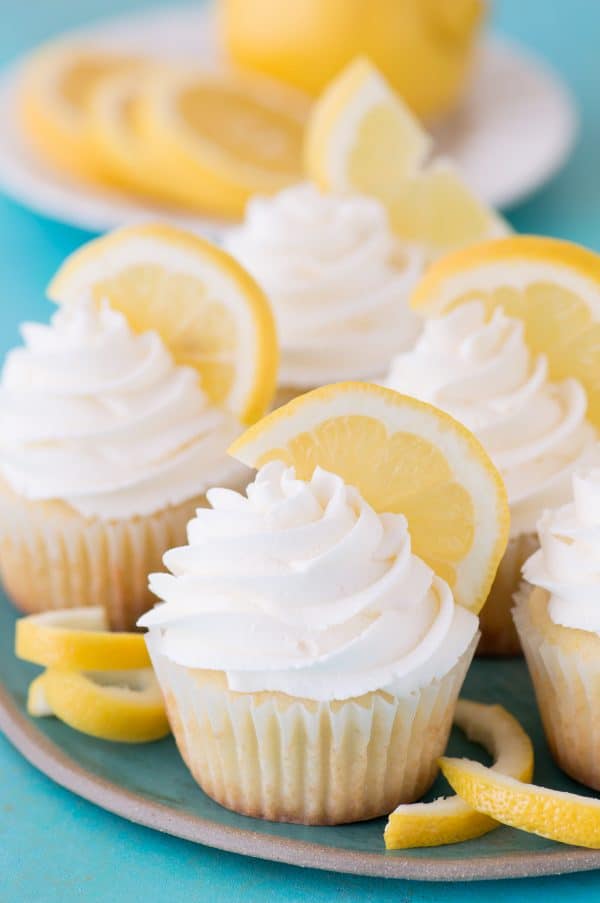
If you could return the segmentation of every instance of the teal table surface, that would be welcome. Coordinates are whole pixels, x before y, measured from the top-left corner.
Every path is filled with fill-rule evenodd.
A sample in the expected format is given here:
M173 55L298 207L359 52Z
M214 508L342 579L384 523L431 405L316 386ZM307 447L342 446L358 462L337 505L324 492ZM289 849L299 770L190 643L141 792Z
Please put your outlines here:
M597 872L553 878L487 883L442 885L364 878L307 870L246 858L195 845L129 823L99 809L60 788L28 765L4 738L0 736L0 903L46 903L148 901L223 903L230 900L260 903L267 901L362 901L368 903L415 901L447 901L453 903L508 897L515 901L594 900L600 898L600 876ZM561 71L579 101L582 119L579 144L567 167L547 188L509 214L513 224L519 231L544 233L576 240L600 250L600 181L597 162L600 149L600 52L600 3L590 0L497 0L492 18L492 27L533 47ZM0 354L18 341L18 323L24 319L48 318L50 307L43 297L44 286L62 259L88 237L85 233L43 219L0 197ZM8 62L21 52L59 30L114 12L140 9L148 4L141 0L0 0L0 63Z

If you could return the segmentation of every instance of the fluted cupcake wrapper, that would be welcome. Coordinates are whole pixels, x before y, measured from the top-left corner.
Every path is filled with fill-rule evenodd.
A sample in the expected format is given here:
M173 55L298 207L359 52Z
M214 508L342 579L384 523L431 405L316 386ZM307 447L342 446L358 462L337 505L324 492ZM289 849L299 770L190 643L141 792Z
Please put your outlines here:
M500 564L488 598L480 614L481 639L476 655L489 656L512 656L521 654L521 647L512 616L515 595L522 583L522 568L526 560L535 552L539 545L537 533L523 533L510 539Z
M156 601L148 589L148 573L163 569L162 557L166 550L186 542L186 526L197 508L207 504L202 496L145 517L137 517L126 520L103 521L98 518L85 518L63 502L31 502L0 486L0 572L6 591L18 609L27 613L82 606L103 606L113 629L132 629L140 615Z
M548 745L557 764L574 779L600 791L600 639L590 634L589 639L598 643L598 655L582 655L576 643L571 643L569 635L575 633L569 628L553 626L552 631L554 637L565 634L565 643L552 642L530 615L531 588L525 586L514 610L514 618L534 687Z
M190 669L176 664L161 654L161 631L153 630L147 636L147 644L165 699L171 726L181 755L202 790L222 805L243 814L278 821L327 825L368 819L389 813L400 803L418 800L430 786L437 772L437 759L445 750L457 698L476 646L477 637L448 674L419 691L400 698L382 690L344 701L325 702L303 699L272 692L241 693L228 690L224 673Z

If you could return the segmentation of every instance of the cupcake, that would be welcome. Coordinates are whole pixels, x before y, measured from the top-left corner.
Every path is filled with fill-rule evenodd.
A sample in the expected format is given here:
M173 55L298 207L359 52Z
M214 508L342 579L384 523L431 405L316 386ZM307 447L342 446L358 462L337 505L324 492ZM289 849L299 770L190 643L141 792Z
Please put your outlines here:
M325 383L349 379L381 379L396 351L411 347L421 327L406 301L423 268L423 252L396 239L391 231L384 207L375 199L357 195L322 194L311 184L298 184L270 198L255 198L249 203L244 224L228 233L226 247L258 281L270 300L277 324L280 346L279 403Z
M151 603L146 574L159 567L164 550L184 540L186 523L195 510L205 504L205 490L214 483L241 484L245 471L224 452L241 427L234 415L211 405L202 391L196 370L176 363L157 332L134 333L121 313L86 301L60 308L49 324L27 323L22 326L23 345L8 353L0 380L0 570L6 591L20 610L27 612L84 605L103 605L113 628L130 629Z
M600 760L597 755L600 742L600 596L598 590L600 566L600 449L593 469L573 477L573 500L556 510L545 512L538 523L540 548L525 564L523 572L529 584L518 597L514 618L532 679L549 746L558 765L574 779L600 791Z
M480 440L505 480L511 511L511 533L509 543L481 617L482 638L479 653L509 655L521 651L510 613L514 596L521 581L521 566L539 545L534 526L544 509L561 505L569 499L572 473L592 457L597 436L594 428L586 417L587 401L585 388L574 378L560 383L549 382L546 356L532 354L525 343L523 321L507 316L499 307L488 320L483 303L470 300L441 317L427 320L423 333L412 350L396 356L385 381L388 386L439 406L467 426Z
M418 799L432 783L450 729L454 706L478 638L478 618L456 601L448 585L412 552L407 519L401 514L378 514L359 492L340 477L317 466L309 480L297 479L294 468L277 459L263 465L244 495L224 488L207 492L209 507L200 508L188 528L188 545L168 551L163 560L171 573L152 574L149 586L162 602L138 621L148 629L147 644L164 695L173 732L183 758L202 789L222 805L249 816L308 824L335 824L382 816L400 803Z

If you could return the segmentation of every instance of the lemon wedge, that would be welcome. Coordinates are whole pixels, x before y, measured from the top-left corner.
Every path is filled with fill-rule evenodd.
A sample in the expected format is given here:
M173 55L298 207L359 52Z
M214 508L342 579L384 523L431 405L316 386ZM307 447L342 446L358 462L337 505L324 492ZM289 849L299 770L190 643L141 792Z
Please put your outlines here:
M477 613L484 603L507 542L509 516L505 490L501 478L478 441L455 420L435 408L379 386L357 383L340 383L311 391L268 415L244 433L230 448L230 453L251 467L259 467L271 460L281 460L295 467L298 479L309 480L317 465L337 474L360 491L364 498L379 512L401 512L407 517L414 552L451 585L457 601Z
M431 258L454 248L506 232L508 228L498 215L479 200L448 161L439 160L429 163L432 145L431 138L373 65L367 59L358 59L342 71L324 91L312 110L306 134L305 153L307 173L323 190L354 191L375 196L387 207L393 230L404 240L421 244Z
M278 364L278 350L275 326L270 306L263 292L252 278L230 255L198 236L165 224L148 224L122 228L88 243L67 258L50 284L47 294L54 302L68 304L90 296L99 303L106 300L113 309L122 312L135 333L153 329L160 335L178 364L194 367L200 374L202 388L213 404L229 408L242 422L250 423L259 418L269 406L274 395Z
M95 737L116 742L131 743L149 742L166 736L170 730L160 689L152 668L122 671L92 672L84 673L60 668L49 668L30 685L27 704L29 714L36 716L54 715L74 729Z
M384 833L386 849L401 849L452 844L478 837L498 827L498 822L489 816L476 811L458 796L437 799L432 802L400 805L390 815ZM467 736L469 740L481 744L494 758L493 771L510 776L520 781L529 781L533 773L533 749L530 739L515 718L501 706L482 704L462 699L457 702L454 722Z
M440 761L441 770L453 789L471 807L503 824L559 842L600 850L600 800L522 782L470 760L443 757Z
M577 378L586 388L588 399L588 417L600 427L600 255L575 244L551 238L530 236L513 236L481 243L459 250L433 264L415 289L411 302L416 310L426 316L440 316L466 301L476 299L484 304L490 314L499 305L508 316L520 318L524 322L526 343L533 352L546 354L552 379L558 381L571 377Z
M58 667L77 670L119 670L144 668L151 665L142 634L109 632L106 611L100 607L82 607L55 611L50 611L21 618L16 622L15 649L16 657L47 667Z

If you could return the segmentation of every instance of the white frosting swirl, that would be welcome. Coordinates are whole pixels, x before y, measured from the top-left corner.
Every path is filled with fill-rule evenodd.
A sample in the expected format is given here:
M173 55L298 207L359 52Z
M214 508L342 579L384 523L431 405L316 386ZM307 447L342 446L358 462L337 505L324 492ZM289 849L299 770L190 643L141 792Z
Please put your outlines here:
M0 471L9 485L18 493L32 500L64 500L83 515L109 519L149 514L203 493L209 486L241 476L241 466L226 456L226 448L242 429L232 415L210 406L200 387L197 371L176 365L157 332L134 335L123 316L105 305L99 310L88 302L60 308L49 325L29 322L22 327L24 346L12 350L6 359L0 384Z
M540 548L525 564L523 572L527 581L533 585L542 587L550 593L548 609L549 616L556 624L600 634L600 467L596 466L583 474L573 476L573 501L556 510L544 512L538 524ZM596 451L596 462L600 464L600 445Z
M179 665L225 671L230 689L247 692L273 690L311 699L350 698L382 687L403 695L447 673L470 644L477 630L477 617L454 602L450 588L423 561L412 554L406 519L400 514L377 514L354 489L337 476L318 468L309 482L297 480L294 470L275 460L262 468L244 496L227 489L214 489L207 493L212 509L200 509L188 528L189 545L167 552L163 559L172 574L152 574L149 587L164 603L142 616L139 625L162 630L162 651Z
M397 390L429 402L448 412L477 435L501 473L505 483L511 508L511 535L533 532L542 509L562 504L569 498L571 473L591 455L596 438L596 431L586 418L587 400L585 389L575 378L559 383L549 383L547 361L544 355L533 356L525 343L522 321L507 316L498 308L487 321L483 303L473 301L462 305L443 317L427 321L422 335L412 351L397 355L385 384Z
M249 203L244 224L229 234L225 246L254 276L270 298L278 328L281 350L280 382L284 385L311 387L338 380L382 376L396 350L412 346L420 326L406 300L422 269L422 252L401 245L391 232L385 210L377 200L365 197L322 194L310 184L302 184L287 189L272 198L256 198Z

